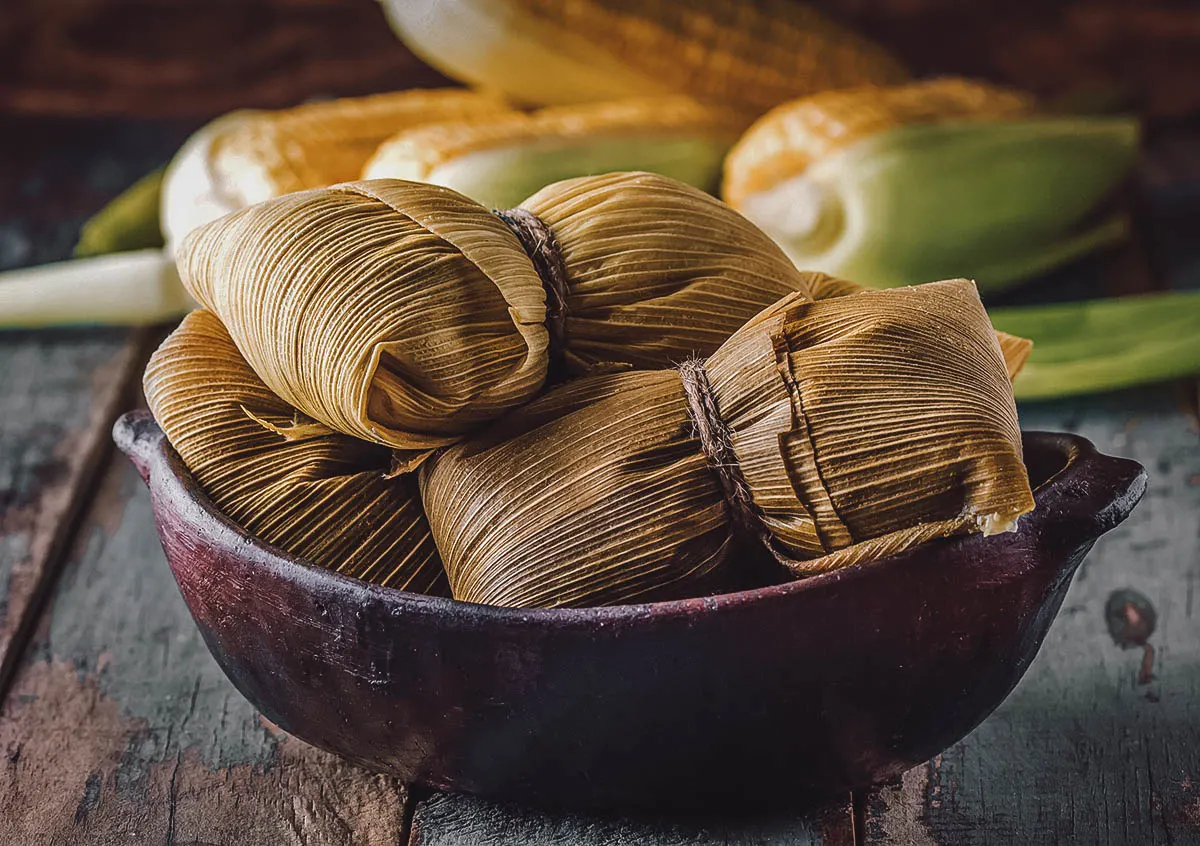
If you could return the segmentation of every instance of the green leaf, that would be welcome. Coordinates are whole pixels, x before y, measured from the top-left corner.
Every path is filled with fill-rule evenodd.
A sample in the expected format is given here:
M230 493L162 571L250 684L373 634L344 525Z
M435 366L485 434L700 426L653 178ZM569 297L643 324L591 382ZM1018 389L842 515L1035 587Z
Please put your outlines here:
M1186 291L1038 306L999 308L988 310L995 329L1033 340L1033 353L1013 384L1017 399L1034 400L1105 391L1200 374L1200 291Z
M106 205L83 225L74 255L78 258L163 246L164 241L159 222L160 199L164 168L159 168L140 179Z

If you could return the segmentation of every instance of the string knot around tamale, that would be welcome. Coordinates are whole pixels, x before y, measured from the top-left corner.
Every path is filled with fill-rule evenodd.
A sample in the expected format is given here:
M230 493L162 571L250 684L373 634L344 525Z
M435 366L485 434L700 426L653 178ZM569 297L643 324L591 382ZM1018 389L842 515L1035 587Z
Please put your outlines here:
M538 394L546 382L552 359L560 358L565 376L594 371L668 366L693 355L707 356L759 310L791 292L807 297L811 274L800 273L766 235L721 202L690 186L650 173L618 173L555 182L522 203L520 216L496 214L448 188L396 180L374 180L291 194L244 209L198 229L182 245L179 264L184 283L195 299L218 315L251 368L285 402L333 430L401 450L402 466L415 467L435 448L450 444ZM529 240L516 237L510 222L535 217L554 246L550 265ZM560 298L561 326L547 326L547 296ZM562 280L543 278L549 265L560 267Z
M421 472L422 498L456 599L517 607L601 605L693 595L730 583L758 548L799 576L875 560L942 536L1009 531L1034 504L1022 459L1020 433L1004 355L971 282L956 280L887 291L868 291L812 302L797 293L786 297L739 330L701 366L704 386L698 388L694 368L597 375L566 384L507 416L486 433L439 453Z

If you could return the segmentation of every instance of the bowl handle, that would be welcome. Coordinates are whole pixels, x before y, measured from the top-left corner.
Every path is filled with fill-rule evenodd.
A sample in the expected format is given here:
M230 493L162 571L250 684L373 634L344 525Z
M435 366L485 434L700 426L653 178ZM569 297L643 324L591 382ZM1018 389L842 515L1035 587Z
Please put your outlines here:
M139 472L144 481L149 481L150 468L154 457L157 453L164 435L149 411L143 409L128 412L116 420L113 429L113 441L128 456Z
M1073 453L1072 459L1055 484L1048 486L1046 501L1039 499L1038 507L1053 513L1056 539L1070 547L1090 542L1114 528L1126 519L1145 493L1149 481L1145 468L1134 460L1102 454L1088 441L1077 436L1056 434L1063 447Z

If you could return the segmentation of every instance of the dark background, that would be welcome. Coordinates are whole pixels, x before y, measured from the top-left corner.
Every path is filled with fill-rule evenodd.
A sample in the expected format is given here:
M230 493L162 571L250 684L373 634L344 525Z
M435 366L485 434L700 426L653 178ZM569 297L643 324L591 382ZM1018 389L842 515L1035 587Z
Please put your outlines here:
M413 57L388 30L379 6L372 0L2 0L0 15L0 112L43 115L117 115L162 118L204 118L241 106L279 107L320 95L348 95L445 81ZM1051 96L1082 92L1124 96L1149 116L1179 116L1200 108L1200 3L1195 0L816 0L815 4L891 46L917 73L962 73L1014 84Z

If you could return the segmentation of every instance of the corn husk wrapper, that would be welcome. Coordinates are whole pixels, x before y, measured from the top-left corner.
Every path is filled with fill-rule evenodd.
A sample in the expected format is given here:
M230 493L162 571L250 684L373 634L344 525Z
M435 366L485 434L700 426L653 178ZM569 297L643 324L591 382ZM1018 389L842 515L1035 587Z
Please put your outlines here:
M781 102L828 88L901 81L908 76L898 62L880 47L825 17L808 5L782 0L748 3L719 0L384 0L384 9L394 29L413 52L451 77L500 92L528 105L571 104L659 94L685 94L709 102L736 106L759 113Z
M417 89L313 103L277 111L241 110L221 117L197 131L182 147L167 169L163 186L161 225L169 246L178 244L190 230L240 208L290 192L322 187L357 178L380 144L399 131L429 123L503 114L511 110L496 98L457 89L427 90Z
M251 534L316 565L381 584L422 592L445 593L445 578L422 511L414 478L387 478L391 454L386 449L336 433L303 416L268 389L240 355L225 329L211 312L201 310L190 313L152 356L143 379L147 400L166 437L218 509Z
M724 155L751 120L743 114L702 105L688 98L678 96L640 99L545 109L531 114L516 112L481 116L402 131L382 145L363 171L363 178L396 178L429 182L452 188L491 208L510 209L548 183L576 176L634 170L658 173L714 193L717 189Z
M967 274L978 280L982 291L999 290L1124 236L1125 218L1102 210L1128 174L1137 155L1138 125L1132 118L1039 115L1031 98L1007 89L951 78L895 86L826 92L780 106L754 124L727 156L722 193L728 202L772 235L799 266L883 288L942 276Z
M448 444L538 393L546 378L551 356L544 284L518 240L497 216L457 193L437 186L392 180L374 180L285 196L234 214L194 232L181 249L180 270L190 293L220 316L243 355L267 385L290 404L337 431L401 449L401 466L414 467L431 449ZM708 355L755 313L787 293L806 290L810 275L799 273L770 239L722 203L695 189L659 175L632 173L571 180L547 187L522 205L547 223L560 247L568 287L564 350L565 366L572 374L599 368L664 367L693 355Z
M972 283L958 280L887 291L870 291L813 302L791 295L738 331L705 365L712 393L771 545L798 576L876 560L935 538L970 532L1006 532L1033 506L1009 378L999 345ZM492 430L438 454L421 470L422 496L456 599L510 606L579 606L650 600L685 593L723 569L743 567L747 539L735 532L728 505L698 441L678 371L609 374L570 382L507 417Z

